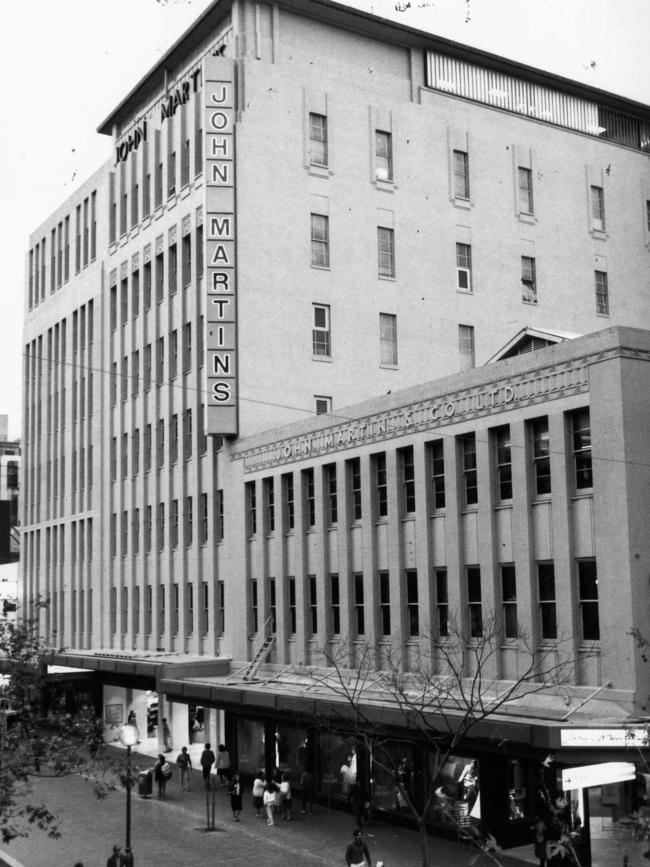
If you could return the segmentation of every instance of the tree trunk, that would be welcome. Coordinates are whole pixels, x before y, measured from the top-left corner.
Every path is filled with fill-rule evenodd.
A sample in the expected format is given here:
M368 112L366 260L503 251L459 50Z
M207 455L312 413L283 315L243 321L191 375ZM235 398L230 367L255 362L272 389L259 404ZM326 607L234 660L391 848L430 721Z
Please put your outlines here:
M431 867L430 852L430 840L425 819L423 818L418 824L418 830L420 839L422 855L422 867Z

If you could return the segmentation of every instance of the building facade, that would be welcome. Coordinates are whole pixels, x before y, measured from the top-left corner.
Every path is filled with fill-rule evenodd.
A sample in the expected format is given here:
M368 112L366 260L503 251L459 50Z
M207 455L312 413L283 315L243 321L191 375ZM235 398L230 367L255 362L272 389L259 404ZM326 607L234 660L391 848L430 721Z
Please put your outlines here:
M465 613L491 607L505 615L503 596L537 641L571 634L577 659L598 637L613 586L600 583L622 551L624 533L600 553L595 541L607 523L585 463L579 488L573 477L574 443L587 453L591 430L609 455L621 443L641 457L643 438L628 418L645 365L616 361L614 326L650 328L645 291L650 271L650 110L642 105L328 2L214 2L98 128L112 138L112 157L30 238L25 316L23 549L26 598L48 597L42 629L102 681L108 731L133 707L148 730L154 704L170 692L169 720L185 735L188 717L200 706L213 740L226 731L235 739L230 706L174 686L195 673L223 672L228 659L248 664L274 630L269 660L281 666L317 663L320 644L358 632L360 607L367 639L397 645L415 665L420 649L413 619L439 629L444 604ZM614 699L630 710L647 686L643 666L619 667L634 655L626 630L641 569L629 550L616 567L626 577L616 592L621 629L607 654L584 653L574 686L589 692L611 681ZM519 329L537 334L510 351L604 329L580 353L601 341L614 353L611 363L571 359L578 340L536 356L485 366ZM593 470L630 510L643 474L623 478L614 459ZM630 380L592 405L592 380L620 365ZM516 648L504 647L498 676L508 679L516 670ZM444 467L444 496L434 487L435 468ZM621 440L600 412L619 416ZM372 408L341 409L372 399ZM332 631L335 597L340 633Z

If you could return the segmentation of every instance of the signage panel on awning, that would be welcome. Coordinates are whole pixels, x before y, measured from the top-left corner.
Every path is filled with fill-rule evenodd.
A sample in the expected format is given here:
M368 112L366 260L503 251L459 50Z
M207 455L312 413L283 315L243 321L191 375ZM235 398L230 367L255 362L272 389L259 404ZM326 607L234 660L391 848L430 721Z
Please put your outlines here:
M630 762L609 762L566 769L562 770L562 788L565 790L583 788L600 785L611 784L634 779L636 774L634 764Z

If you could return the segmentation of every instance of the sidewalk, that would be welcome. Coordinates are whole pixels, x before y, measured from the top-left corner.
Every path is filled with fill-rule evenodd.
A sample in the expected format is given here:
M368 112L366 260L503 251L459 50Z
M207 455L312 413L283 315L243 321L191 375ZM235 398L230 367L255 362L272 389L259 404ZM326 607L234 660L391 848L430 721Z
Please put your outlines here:
M214 864L230 867L247 867L262 863L267 867L343 867L345 850L355 824L352 815L316 806L314 816L302 815L295 801L292 822L279 821L272 827L256 816L251 804L250 789L244 791L242 821L233 823L229 798L223 789L216 792L216 831L206 832L206 800L200 771L193 770L190 793L180 791L176 767L174 777L168 784L166 800L143 799L134 791L132 798L132 847L136 867L203 867ZM112 792L103 802L95 799L91 784L76 776L57 780L38 781L32 801L41 800L50 807L58 805L62 835L60 840L49 840L41 831L33 830L29 838L15 841L3 848L18 863L13 867L72 867L77 860L87 867L104 867L114 842L124 846L125 822L125 795L123 791ZM422 867L418 834L373 820L365 829L365 838L375 864L382 859L386 867ZM493 863L486 858L477 858L477 852L450 841L432 838L434 867L479 867ZM504 856L501 860L505 867L520 867L526 862ZM134 754L134 761L149 767L150 757Z

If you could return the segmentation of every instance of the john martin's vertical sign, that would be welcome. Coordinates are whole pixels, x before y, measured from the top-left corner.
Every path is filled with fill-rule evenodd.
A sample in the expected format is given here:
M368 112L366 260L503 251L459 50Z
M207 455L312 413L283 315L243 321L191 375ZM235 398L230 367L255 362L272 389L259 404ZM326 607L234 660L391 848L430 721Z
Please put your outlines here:
M235 206L234 73L232 60L209 55L204 61L204 152L205 204L204 215L206 312L205 321L206 333L205 337L207 382L206 429L208 434L233 435L238 434L237 383L237 321Z

